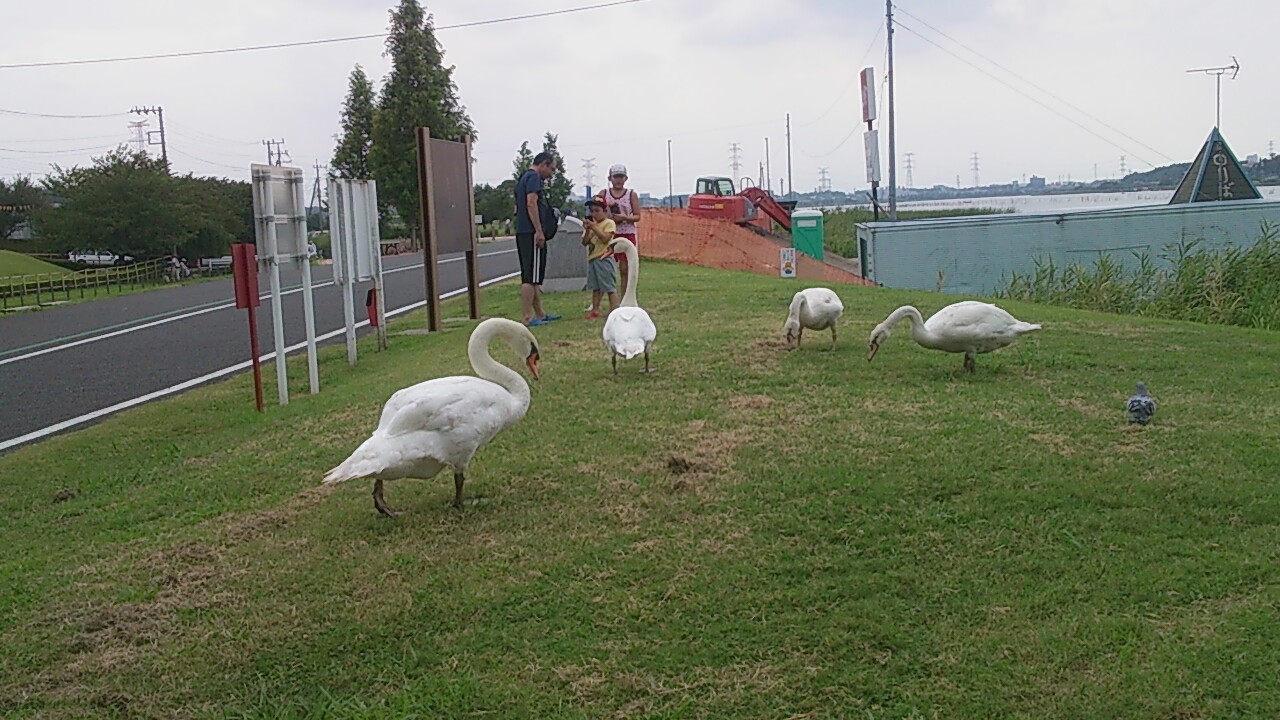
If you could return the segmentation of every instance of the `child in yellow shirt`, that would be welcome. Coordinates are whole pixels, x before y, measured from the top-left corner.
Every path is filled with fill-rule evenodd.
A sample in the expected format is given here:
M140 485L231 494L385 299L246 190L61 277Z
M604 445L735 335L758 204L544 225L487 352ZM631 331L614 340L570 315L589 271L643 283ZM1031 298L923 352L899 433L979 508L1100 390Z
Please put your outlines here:
M618 301L615 266L608 244L614 239L616 224L608 215L603 202L594 198L586 202L590 214L583 224L583 235L582 244L588 248L588 256L587 287L592 290L592 305L585 319L597 319L601 317L600 306L603 295L607 293L610 305L610 312L617 307Z

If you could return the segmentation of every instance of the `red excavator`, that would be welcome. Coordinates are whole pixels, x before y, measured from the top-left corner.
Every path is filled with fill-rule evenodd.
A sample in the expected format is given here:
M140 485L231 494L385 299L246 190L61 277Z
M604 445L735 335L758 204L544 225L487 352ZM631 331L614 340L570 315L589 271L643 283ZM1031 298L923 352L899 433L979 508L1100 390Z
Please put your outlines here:
M791 212L796 205L796 201L777 201L768 192L758 187L746 187L739 193L735 192L733 182L729 177L698 177L696 191L688 200L688 214L695 217L722 219L741 225L758 226L763 219L758 216L758 210L789 232L791 228Z

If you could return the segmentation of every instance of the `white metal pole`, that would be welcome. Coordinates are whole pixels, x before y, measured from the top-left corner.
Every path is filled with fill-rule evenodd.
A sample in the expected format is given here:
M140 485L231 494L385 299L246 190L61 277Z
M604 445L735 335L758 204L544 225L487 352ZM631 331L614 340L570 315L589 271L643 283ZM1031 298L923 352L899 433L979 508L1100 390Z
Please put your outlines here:
M353 249L350 216L352 208L349 198L351 185L349 181L340 183L331 179L329 187L330 207L329 221L335 274L335 281L339 283L342 289L344 318L346 333L347 357L349 365L353 367L357 364L357 351L354 306L354 295L355 259Z
M290 228L299 251L302 273L302 292L304 307L304 315L308 360L308 368L311 394L317 394L320 388L318 369L318 358L316 337L314 302L311 267L308 246L306 218L306 209L304 203L303 176L300 172L290 178L294 199L295 214L290 218Z
M376 181L368 180L365 184L367 216L369 227L368 235L372 244L372 249L374 261L374 283L375 299L377 307L376 314L378 321L378 344L379 350L385 350L387 346L387 331L386 308L383 280L383 271L380 247L380 237L376 185Z
M262 194L262 202L264 229L267 245L272 314L274 337L275 364L279 404L283 406L289 403L285 351L285 338L282 306L277 234L271 173L263 173L264 182L259 184L259 189Z

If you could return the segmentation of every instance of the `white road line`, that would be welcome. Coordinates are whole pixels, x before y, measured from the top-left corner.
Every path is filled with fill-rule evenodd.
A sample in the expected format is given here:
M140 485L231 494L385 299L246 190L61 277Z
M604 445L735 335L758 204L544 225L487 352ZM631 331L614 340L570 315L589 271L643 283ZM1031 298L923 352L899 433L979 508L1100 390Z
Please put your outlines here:
M235 307L235 302L231 302L179 315L167 317L150 322L45 348L9 358L0 359L1 366L118 336L209 313ZM383 275L421 268L423 264L417 264L385 270ZM512 249L479 254L479 258L516 252ZM333 280L311 285L313 290L334 285ZM464 261L464 256L442 260L440 264ZM282 292L282 296L301 292L301 287ZM269 294L260 295L260 300L270 299Z
M186 390L204 383L250 368L253 361L248 360L163 389L159 390L63 421L9 440L0 441L0 452L141 404ZM385 316L390 317L408 312L426 305L425 299L387 312ZM519 271L479 283L483 287L520 276ZM316 337L318 343L345 333L345 327ZM286 354L305 348L306 341L285 347ZM442 300L467 292L465 288L441 294ZM273 351L260 356L260 361L265 362L274 359L277 354ZM366 320L356 323L357 328L368 326L370 322Z

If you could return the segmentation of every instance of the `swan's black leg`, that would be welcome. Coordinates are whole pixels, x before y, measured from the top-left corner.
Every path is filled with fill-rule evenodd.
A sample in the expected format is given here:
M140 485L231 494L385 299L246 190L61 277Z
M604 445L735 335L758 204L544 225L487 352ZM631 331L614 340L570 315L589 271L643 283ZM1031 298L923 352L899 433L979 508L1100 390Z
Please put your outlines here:
M373 493L374 504L377 511L382 515L386 517L395 517L401 515L402 512L391 510L386 504L383 495L383 480L376 478Z
M651 373L650 362L650 356L649 349L646 347L644 354L645 360L645 366L642 372L646 374Z
M611 360L612 360L613 373L616 377L617 373L617 352L613 353Z
M455 497L452 505L457 508L461 508L463 503L463 487L465 480L464 472L454 472L455 492Z
M837 330L836 325L833 324L831 327L832 339L830 349L833 350L835 349L837 340Z
M976 364L974 356L972 353L965 353L964 368L970 373L974 373L976 370Z

